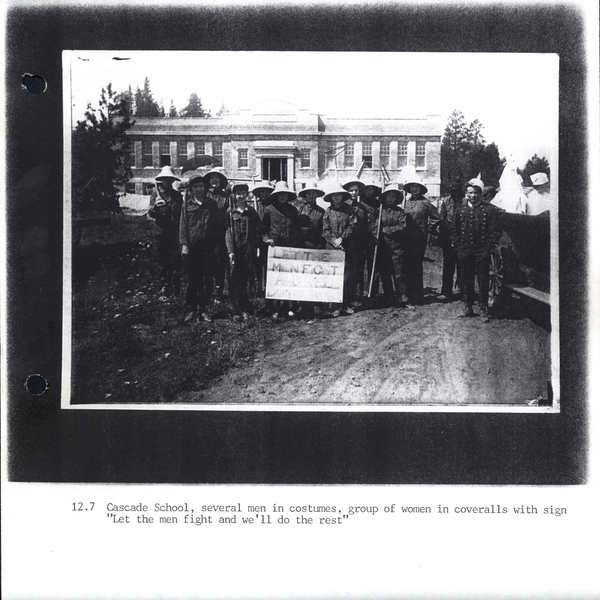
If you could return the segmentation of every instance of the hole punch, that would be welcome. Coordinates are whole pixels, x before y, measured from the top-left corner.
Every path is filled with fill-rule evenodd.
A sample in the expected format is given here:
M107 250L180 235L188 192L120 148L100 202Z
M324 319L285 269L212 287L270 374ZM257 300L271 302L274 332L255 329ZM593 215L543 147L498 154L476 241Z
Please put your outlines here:
M45 79L38 75L34 75L26 73L22 78L22 85L24 89L31 93L35 95L39 95L45 92L47 88L47 84Z
M26 381L25 384L26 389L34 395L40 395L46 392L48 388L48 383L46 379L42 376L38 374L34 374L29 376Z

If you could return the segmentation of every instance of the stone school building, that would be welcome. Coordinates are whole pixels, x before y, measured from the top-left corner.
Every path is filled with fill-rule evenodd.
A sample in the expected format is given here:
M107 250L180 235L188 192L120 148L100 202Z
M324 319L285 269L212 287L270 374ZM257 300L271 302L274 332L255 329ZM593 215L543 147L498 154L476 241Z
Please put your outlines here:
M310 180L339 179L342 183L355 176L363 165L361 180L382 183L382 165L392 181L402 181L401 172L404 167L412 166L429 190L428 197L438 197L440 193L440 155L443 130L440 116L426 116L422 118L336 118L314 113L287 102L272 100L216 118L136 118L136 123L129 131L131 152L128 157L133 176L127 187L127 193L148 194L155 177L163 166L170 164L179 175L185 162L197 155L207 154L218 159L227 177L234 181L271 180L286 180L292 189L299 192Z

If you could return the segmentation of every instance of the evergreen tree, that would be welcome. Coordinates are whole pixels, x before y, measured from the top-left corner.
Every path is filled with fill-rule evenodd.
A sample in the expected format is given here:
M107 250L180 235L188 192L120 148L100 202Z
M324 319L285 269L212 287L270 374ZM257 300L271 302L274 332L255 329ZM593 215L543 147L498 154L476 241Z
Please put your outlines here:
M539 158L536 154L527 161L524 169L517 169L517 171L523 178L523 184L527 187L532 185L530 178L532 174L543 172L550 178L550 170L549 161L544 157Z
M178 113L172 99L171 98L171 102L169 112L169 117L172 118L177 117L178 115Z
M484 182L488 185L497 186L506 160L500 158L497 146L493 143L486 145L482 132L484 126L477 118L468 125L461 111L454 110L450 116L443 137L441 151L441 182L443 194L448 194L451 180L458 177L463 183L480 173Z
M134 115L135 107L135 100L131 85L129 85L128 90L122 93L122 98L124 102L124 107L125 115L130 117Z
M210 111L206 111L203 109L201 101L197 94L198 93L193 92L190 96L187 106L181 111L180 116L185 117L191 117L210 118L211 116Z
M98 109L88 105L84 121L78 121L72 135L72 191L74 214L92 210L104 210L119 211L119 192L130 178L131 172L124 161L128 148L126 131L132 127L134 123L128 114L127 100L124 94L116 94L111 84L101 91Z
M150 83L148 77L146 77L144 82L143 91L138 87L135 94L135 106L136 104L135 116L142 117L158 117L162 115L158 104L154 99L152 92L150 88ZM163 110L163 117L164 115L164 108Z

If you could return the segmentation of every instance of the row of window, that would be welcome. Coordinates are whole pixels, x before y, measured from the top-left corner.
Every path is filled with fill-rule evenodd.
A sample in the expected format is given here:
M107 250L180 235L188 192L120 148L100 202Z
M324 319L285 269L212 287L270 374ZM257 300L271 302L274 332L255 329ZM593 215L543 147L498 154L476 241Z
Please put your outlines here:
M329 169L334 167L337 156L343 154L343 162L345 167L355 167L354 143L349 143L340 148L333 144L327 152ZM154 167L152 140L142 139L142 167ZM170 141L166 140L159 141L161 167L171 165L171 150ZM372 142L362 142L362 158L365 168L373 168L373 157ZM398 168L408 165L408 142L398 142ZM383 166L390 166L390 142L380 142L380 161ZM237 152L237 165L240 169L249 167L249 148L240 148ZM181 167L188 159L188 142L177 142L178 163ZM416 156L415 167L425 167L425 143L418 142L416 146ZM300 148L301 168L311 168L311 148ZM223 162L223 143L218 141L212 141L212 155ZM201 140L194 140L194 152L196 156L206 154L206 143ZM135 162L134 157L130 154L129 165L134 166Z

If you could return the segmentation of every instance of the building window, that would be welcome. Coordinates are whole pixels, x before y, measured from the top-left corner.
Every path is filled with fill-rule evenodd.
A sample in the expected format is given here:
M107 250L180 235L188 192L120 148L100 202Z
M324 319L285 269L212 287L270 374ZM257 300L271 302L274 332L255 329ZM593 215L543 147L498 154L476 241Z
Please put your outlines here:
M142 140L142 167L153 167L153 162L152 141L150 140Z
M160 140L160 166L162 167L171 165L170 145L170 141Z
M416 162L415 166L418 168L425 168L425 143L418 143L416 146Z
M248 149L246 148L242 148L238 149L238 168L248 168L249 164L248 157Z
M362 156L364 163L364 168L372 168L373 166L372 147L372 143L363 143L362 149L363 151L363 156Z
M217 162L213 166L223 166L223 143L215 141L213 143L213 157L217 159Z
M124 155L124 166L131 168L135 168L135 154L133 145L131 142L127 142L123 147Z
M178 166L181 167L186 163L188 159L187 150L187 142L183 141L179 141L177 144L178 158Z
M310 149L304 148L300 150L301 160L301 168L310 168L311 166L311 154Z
M195 154L196 156L205 154L205 142L200 140L196 140L195 143Z
M128 182L125 187L125 190L126 194L135 194L136 185L133 183Z
M381 142L380 147L380 157L381 165L386 167L390 167L390 142Z
M143 186L143 195L151 195L153 191L155 188L155 184L153 183L144 183Z
M399 142L398 147L398 167L401 168L408 164L408 143L404 142Z
M354 146L352 143L348 143L345 145L344 162L344 167L354 167Z

